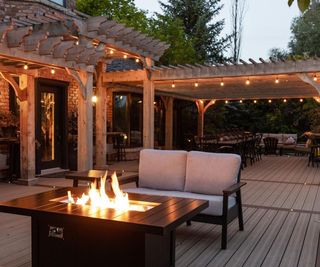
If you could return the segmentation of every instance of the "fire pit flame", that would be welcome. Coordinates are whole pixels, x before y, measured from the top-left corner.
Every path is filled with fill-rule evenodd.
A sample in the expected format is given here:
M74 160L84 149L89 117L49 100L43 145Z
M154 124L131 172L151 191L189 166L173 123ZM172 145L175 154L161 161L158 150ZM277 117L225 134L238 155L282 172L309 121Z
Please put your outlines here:
M111 187L113 192L115 196L113 199L109 198L105 190L105 188L107 177L107 170L105 174L101 179L99 191L95 182L91 184L90 189L88 194L83 193L81 197L75 199L72 195L71 191L68 191L68 203L84 206L89 204L93 208L99 208L103 209L110 208L115 209L118 211L126 211L130 210L141 211L145 211L153 207L147 205L137 204L133 204L129 202L128 194L123 192L120 188L118 180L116 173L111 176Z

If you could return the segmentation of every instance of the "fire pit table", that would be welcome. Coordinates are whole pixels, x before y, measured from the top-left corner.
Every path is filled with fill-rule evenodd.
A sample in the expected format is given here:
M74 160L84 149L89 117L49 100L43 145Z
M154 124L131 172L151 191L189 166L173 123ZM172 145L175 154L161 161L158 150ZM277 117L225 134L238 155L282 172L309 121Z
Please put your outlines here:
M134 266L141 267L145 266L160 267L175 266L175 230L178 226L187 221L209 206L208 201L157 196L129 194L130 202L143 207L143 211L121 211L109 208L105 209L95 208L91 206L83 206L67 203L66 196L70 189L79 196L87 189L79 188L64 188L17 199L0 204L0 212L31 216L32 220L32 267L75 266L79 267L98 266Z

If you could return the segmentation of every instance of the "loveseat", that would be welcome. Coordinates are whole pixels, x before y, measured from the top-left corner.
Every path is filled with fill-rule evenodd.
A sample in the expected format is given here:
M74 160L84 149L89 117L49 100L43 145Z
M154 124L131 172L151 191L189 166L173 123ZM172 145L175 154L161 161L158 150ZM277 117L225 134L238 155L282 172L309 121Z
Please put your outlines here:
M210 206L191 220L222 225L222 231L221 248L225 249L227 245L227 225L234 219L238 217L239 223L239 229L243 231L243 220L240 188L246 183L240 183L240 172L241 160L240 156L233 154L219 154L193 151L189 152L183 151L171 151L144 149L140 152L139 175L138 187L124 190L131 193L167 196L208 200Z

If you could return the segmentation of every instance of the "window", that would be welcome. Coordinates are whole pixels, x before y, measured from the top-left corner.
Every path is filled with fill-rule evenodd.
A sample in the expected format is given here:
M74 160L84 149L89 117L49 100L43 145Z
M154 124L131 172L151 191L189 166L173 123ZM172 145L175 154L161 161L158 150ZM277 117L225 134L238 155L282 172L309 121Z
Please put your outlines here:
M65 6L65 0L50 0L50 1L62 6Z

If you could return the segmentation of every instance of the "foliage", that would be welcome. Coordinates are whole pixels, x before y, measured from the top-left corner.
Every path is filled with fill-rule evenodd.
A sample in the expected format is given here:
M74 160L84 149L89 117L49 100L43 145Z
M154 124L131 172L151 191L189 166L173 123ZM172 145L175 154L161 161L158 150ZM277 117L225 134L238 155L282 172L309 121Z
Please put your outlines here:
M306 11L310 5L311 3L311 1L309 0L297 0L297 2L298 6L301 11L302 12ZM293 4L294 0L288 0L288 5L291 6Z
M235 101L226 105L223 101L219 101L213 106L209 108L206 114L206 119L205 128L207 134L214 133L215 129L238 127L249 131L256 132L285 133L297 133L300 135L306 131L310 130L314 131L320 124L320 106L314 99L307 99L302 103L296 99L292 99L285 103L280 100L275 100L271 103L265 100L260 100L256 104L251 101L245 101L241 103Z
M269 53L269 57L274 60L278 60L287 59L289 58L289 54L288 51L285 50L280 48L274 48L270 49Z
M170 48L164 53L160 60L160 64L168 65L173 64L188 64L196 63L197 59L196 56L196 52L193 47L191 40L188 39L184 31L183 24L181 20L177 18L171 18L167 16L161 15L158 14L156 19L154 18L151 25L152 31L155 36L160 39L170 44Z
M82 12L92 16L98 16L103 15L118 22L123 23L130 27L132 27L143 32L148 33L149 31L149 21L147 17L147 13L140 9L135 6L134 0L81 0L77 0L77 9Z
M221 38L220 35L224 25L224 20L217 20L216 17L220 12L223 6L219 4L221 0L169 0L168 3L160 2L162 10L165 15L173 20L178 18L183 22L184 30L187 39L192 42L192 46L196 52L195 56L198 63L211 62L215 61L220 63L224 58L223 53L229 44L229 37Z
M292 24L291 29L293 35L291 40L289 44L289 48L291 49L291 53L295 55L306 56L320 56L320 45L319 47L320 39L320 18L319 14L320 10L320 5L318 4L314 8L309 10L299 17L294 20Z

